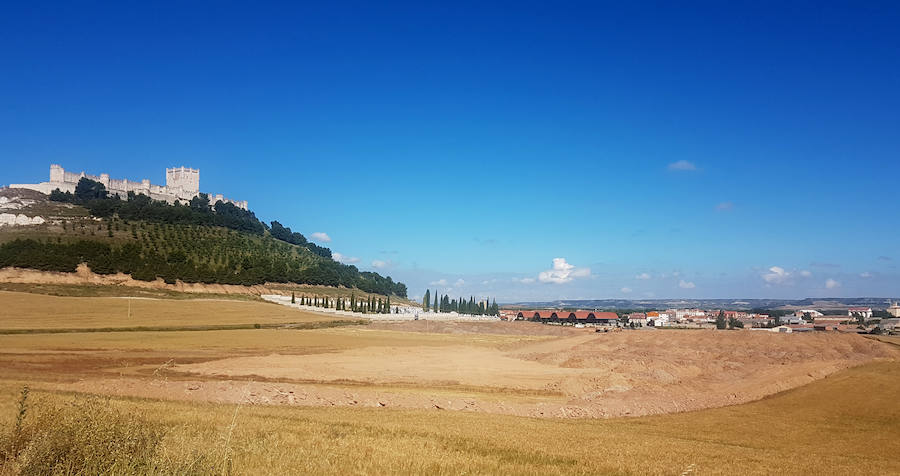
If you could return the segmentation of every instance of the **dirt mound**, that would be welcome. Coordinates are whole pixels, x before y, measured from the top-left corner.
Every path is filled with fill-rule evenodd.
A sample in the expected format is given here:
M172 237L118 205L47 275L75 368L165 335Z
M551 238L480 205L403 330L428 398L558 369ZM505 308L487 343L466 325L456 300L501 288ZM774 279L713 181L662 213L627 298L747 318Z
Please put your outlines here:
M0 282L28 284L54 284L119 286L172 291L188 293L243 294L259 295L273 292L268 287L261 285L251 286L193 283L186 283L178 281L174 284L168 284L159 278L154 281L147 282L133 279L130 275L119 273L107 275L94 274L85 264L80 264L74 273L52 272L18 268L0 268Z
M378 402L381 406L432 407L436 389L457 394L448 397L443 407L536 416L573 417L597 417L651 414L700 409L750 401L824 377L836 371L876 359L897 357L897 351L886 345L854 335L832 334L785 335L772 333L697 331L584 334L498 348L453 345L438 347L368 347L315 355L273 355L238 357L176 367L177 371L195 378L212 377L218 379L245 378L266 379L315 397L303 402L316 401L319 390L330 395L334 386L353 385L354 401Z

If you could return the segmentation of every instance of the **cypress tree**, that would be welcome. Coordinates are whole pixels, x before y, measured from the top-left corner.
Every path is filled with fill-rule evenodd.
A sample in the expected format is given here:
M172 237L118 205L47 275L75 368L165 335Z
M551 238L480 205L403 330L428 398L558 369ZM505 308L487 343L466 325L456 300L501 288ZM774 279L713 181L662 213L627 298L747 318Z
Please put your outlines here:
M434 308L435 312L439 312L438 296L436 292L434 299Z
M294 304L296 303L296 300L294 292L292 292L291 299L291 303Z
M426 291L423 298L423 307L424 311L428 312L430 305L430 290L426 290Z

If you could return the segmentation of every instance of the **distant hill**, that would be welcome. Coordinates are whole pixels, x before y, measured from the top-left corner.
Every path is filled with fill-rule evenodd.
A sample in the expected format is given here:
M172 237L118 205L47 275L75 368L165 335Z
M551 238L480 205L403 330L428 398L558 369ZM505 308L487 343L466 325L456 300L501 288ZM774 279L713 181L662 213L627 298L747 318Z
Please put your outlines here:
M406 297L406 286L378 273L360 271L355 266L338 263L332 259L330 250L307 241L303 236L273 221L273 228L258 220L252 212L221 202L211 205L206 196L197 197L188 204L169 205L164 202L153 201L144 195L130 196L128 201L105 197L101 184L88 180L80 194L52 194L52 198L30 190L0 189L0 214L40 217L46 222L37 225L0 227L0 265L49 271L74 272L78 264L85 263L97 274L126 273L139 280L150 281L160 278L170 283L180 280L187 283L232 284L292 283L356 288L365 292Z
M811 298L791 300L783 299L655 299L635 300L613 299L589 300L565 300L534 302L503 303L502 307L508 309L538 309L542 308L557 309L627 309L642 310L684 308L717 309L732 310L769 309L792 310L806 308L821 310L845 310L849 307L865 306L875 309L884 309L889 306L888 301L895 298L881 298L866 297L862 298Z

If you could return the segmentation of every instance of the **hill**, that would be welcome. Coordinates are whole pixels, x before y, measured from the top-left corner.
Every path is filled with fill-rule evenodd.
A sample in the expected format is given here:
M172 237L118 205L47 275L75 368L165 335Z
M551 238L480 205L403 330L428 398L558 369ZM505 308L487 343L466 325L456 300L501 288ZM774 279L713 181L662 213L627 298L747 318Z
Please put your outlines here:
M252 285L267 283L289 283L357 288L365 292L406 297L406 286L378 273L360 271L355 266L338 263L332 259L330 250L306 241L305 237L274 221L271 228L258 220L253 213L222 202L211 205L206 196L197 197L188 204L171 205L134 194L127 201L106 197L100 184L93 182L74 194L53 193L49 196L28 190L8 189L0 190L0 213L31 218L29 225L0 226L0 266L73 273L82 262L97 274L125 273L137 280L152 281L160 278L167 282Z

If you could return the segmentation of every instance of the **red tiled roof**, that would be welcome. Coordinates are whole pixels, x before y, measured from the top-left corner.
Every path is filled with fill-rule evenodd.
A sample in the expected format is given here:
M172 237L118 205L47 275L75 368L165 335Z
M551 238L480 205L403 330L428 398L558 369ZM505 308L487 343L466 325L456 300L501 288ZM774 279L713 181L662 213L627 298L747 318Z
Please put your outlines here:
M595 318L598 320L616 320L618 319L618 315L616 313L612 312L594 312Z

